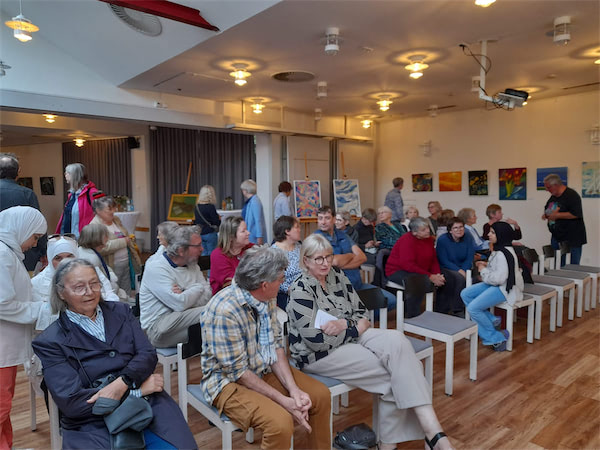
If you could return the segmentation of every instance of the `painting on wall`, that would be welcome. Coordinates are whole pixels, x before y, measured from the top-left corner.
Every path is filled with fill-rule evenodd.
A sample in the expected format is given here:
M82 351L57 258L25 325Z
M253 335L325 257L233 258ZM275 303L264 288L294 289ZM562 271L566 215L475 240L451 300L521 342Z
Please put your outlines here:
M172 194L171 197L167 220L179 222L191 222L195 219L194 212L196 203L198 196L197 194Z
M555 174L559 175L563 184L567 187L567 167L554 167L550 168L538 168L537 170L536 189L539 190L544 191L545 189L544 183L544 179L547 175L551 174Z
M299 218L317 218L318 209L321 207L321 196L320 181L316 180L294 180L295 203L296 207L296 216Z
M582 162L582 197L587 198L600 198L600 164L599 160L594 162Z
M476 196L481 196L488 195L488 175L487 170L481 170L477 171L468 171L469 191L469 195Z
M16 181L19 185L26 187L33 190L33 181L32 177L18 177Z
M361 216L361 210L359 187L358 179L333 179L333 186L334 192L335 212L341 212L346 211L350 214L356 216Z
M43 195L55 195L54 178L55 177L40 177L40 181L41 193Z
M421 174L412 174L413 192L429 192L433 191L433 173L423 173Z
M439 172L439 191L462 191L462 171L455 171L453 172Z
M526 168L512 168L508 169L499 169L499 200L526 200L527 196L526 183Z

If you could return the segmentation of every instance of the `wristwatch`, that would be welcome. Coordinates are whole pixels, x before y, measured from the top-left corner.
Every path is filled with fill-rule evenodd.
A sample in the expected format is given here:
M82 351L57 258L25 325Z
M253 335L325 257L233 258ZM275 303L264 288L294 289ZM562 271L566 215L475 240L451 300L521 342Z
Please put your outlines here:
M124 374L121 374L120 376L123 381L128 387L130 389L135 389L135 382L128 376Z

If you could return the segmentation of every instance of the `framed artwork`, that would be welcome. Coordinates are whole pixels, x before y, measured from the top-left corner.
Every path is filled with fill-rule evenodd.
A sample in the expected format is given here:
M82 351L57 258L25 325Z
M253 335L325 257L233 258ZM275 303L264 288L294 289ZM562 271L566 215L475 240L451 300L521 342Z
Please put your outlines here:
M453 172L439 172L439 191L462 191L462 171L455 171Z
M20 185L26 187L33 190L33 181L32 177L20 177L15 181Z
M172 194L171 197L167 220L179 222L191 222L195 219L194 212L196 203L198 196L197 194Z
M318 210L321 206L321 197L320 180L294 180L294 190L295 196L296 216L299 218L317 218L317 214Z
M360 202L359 185L358 180L354 179L333 179L333 185L334 193L335 211L338 212L346 211L352 215L360 216L362 211Z
M413 192L429 192L433 191L433 173L423 173L421 174L412 174Z
M482 170L478 171L468 171L469 195L474 196L479 196L488 195L488 175L487 170Z
M582 162L582 197L587 198L600 198L600 164L599 160L594 162Z
M55 195L54 178L55 177L40 177L40 181L41 195Z
M509 169L499 169L499 200L526 200L527 196L526 183L526 168L511 168Z
M536 189L541 191L545 191L544 181L543 181L546 176L550 174L555 174L559 175L563 184L567 187L567 167L553 167L551 168L538 168L537 170Z

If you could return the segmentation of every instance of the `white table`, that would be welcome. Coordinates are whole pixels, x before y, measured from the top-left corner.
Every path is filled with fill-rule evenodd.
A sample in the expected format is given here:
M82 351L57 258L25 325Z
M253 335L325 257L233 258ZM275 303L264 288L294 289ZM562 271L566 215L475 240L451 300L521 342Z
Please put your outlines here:
M136 225L141 214L141 211L131 211L129 212L115 212L114 215L119 218L123 225L127 230L130 235L135 233Z

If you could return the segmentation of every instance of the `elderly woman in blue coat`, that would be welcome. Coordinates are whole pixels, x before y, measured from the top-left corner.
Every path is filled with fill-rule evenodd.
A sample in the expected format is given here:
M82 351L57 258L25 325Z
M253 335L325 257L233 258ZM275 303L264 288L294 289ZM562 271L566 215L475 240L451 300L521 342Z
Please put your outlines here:
M262 204L260 200L256 194L257 190L256 182L250 179L248 179L241 183L240 188L245 199L244 205L242 209L242 216L250 233L249 239L251 243L261 245L265 243L266 237L266 227Z
M60 313L60 317L33 341L33 349L42 362L45 382L61 413L61 424L64 449L111 449L111 437L104 414L97 406L112 402L118 405L120 401L148 402L152 413L146 412L147 426L137 432L143 434L145 448L178 449L198 448L177 404L163 390L163 380L161 375L153 374L157 360L156 353L127 305L119 302L103 302L100 295L101 285L94 267L87 260L71 259L59 264L54 277L50 301L54 313Z

